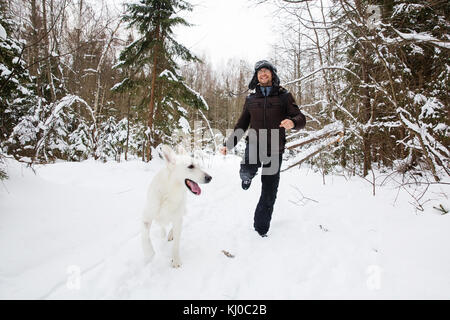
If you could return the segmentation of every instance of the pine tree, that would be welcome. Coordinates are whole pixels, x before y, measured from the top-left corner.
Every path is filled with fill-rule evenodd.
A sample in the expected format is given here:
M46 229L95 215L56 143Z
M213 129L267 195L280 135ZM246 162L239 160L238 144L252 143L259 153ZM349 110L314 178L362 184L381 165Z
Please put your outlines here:
M413 151L409 160L411 166L417 164L417 158L421 157L433 174L436 181L440 179L437 172L440 167L448 174L450 174L448 167L450 152L448 147L450 142L449 135L450 128L448 114L450 78L450 52L448 38L450 27L449 13L450 5L447 1L433 3L423 0L408 1L404 0L392 1L383 1L385 15L390 22L390 26L381 30L386 38L390 38L393 44L387 48L396 59L393 64L397 67L393 71L394 81L400 85L397 92L398 107L395 111L408 135L404 143Z
M16 39L12 36L14 23L7 14L5 7L4 0L0 0L0 93L0 148L6 142L14 127L19 121L21 117L25 114L30 106L36 102L34 90L30 76L25 66L26 64L22 57L22 50L24 43Z
M14 35L17 27L6 9L6 1L0 0L0 105L0 180L7 178L6 169L5 165L2 159L6 153L17 156L17 149L20 148L20 144L14 143L10 143L9 138L17 124L21 121L21 119L33 105L37 104L38 98L36 94L35 86L26 67L26 63L23 57L23 49L25 45L25 40L16 39Z
M373 163L382 164L389 167L395 166L412 169L419 167L426 168L433 174L435 181L439 180L438 168L449 174L448 165L450 151L448 147L448 107L449 67L448 31L450 26L448 16L450 5L446 2L431 2L424 0L384 0L372 1L354 0L355 6L349 5L349 1L339 2L345 9L339 26L350 31L347 68L359 75L360 80L355 82L347 80L351 93L347 99L348 111L353 105L358 107L357 118L361 128L363 163L363 176L367 175ZM369 6L376 6L380 15L375 24L369 24ZM361 158L361 153L352 154L357 158Z
M173 36L173 28L178 25L191 26L185 20L177 15L179 11L192 11L192 6L184 0L140 0L139 3L126 4L127 12L123 18L130 28L137 27L140 37L124 49L121 53L119 67L125 70L130 68L143 75L133 84L129 84L132 80L122 82L128 87L139 86L143 88L143 92L149 92L142 98L142 104L148 105L147 126L147 134L148 142L146 150L147 160L151 160L151 147L156 146L159 142L166 141L174 129L179 127L178 122L181 116L186 116L186 112L182 105L206 109L206 105L201 97L184 84L183 79L177 73L178 66L174 59L180 59L184 61L199 61L196 57L186 48L175 40Z

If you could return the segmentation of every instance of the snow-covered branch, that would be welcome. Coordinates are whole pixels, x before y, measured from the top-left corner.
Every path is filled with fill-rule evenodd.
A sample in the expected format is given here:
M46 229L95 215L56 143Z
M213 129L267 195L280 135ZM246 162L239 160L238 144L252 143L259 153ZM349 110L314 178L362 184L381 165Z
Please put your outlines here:
M286 86L292 84L303 81L307 79L315 74L324 70L342 70L347 72L351 74L357 78L360 79L359 76L352 71L347 68L340 66L324 66L315 70L300 78L289 81L282 84L282 86Z

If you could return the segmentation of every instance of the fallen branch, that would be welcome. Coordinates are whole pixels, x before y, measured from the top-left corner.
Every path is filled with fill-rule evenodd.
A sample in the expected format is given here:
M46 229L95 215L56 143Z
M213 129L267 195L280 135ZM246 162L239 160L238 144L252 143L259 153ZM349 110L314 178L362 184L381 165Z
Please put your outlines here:
M222 253L225 253L223 254L229 258L234 258L235 256L231 254L227 251L226 250L222 250Z
M300 205L303 206L308 202L306 201L312 201L316 203L319 203L319 201L313 199L308 197L305 197L301 191L300 192L299 188L293 185L290 186L295 189L301 196L301 198L300 198L296 201L288 200L292 203L298 206Z

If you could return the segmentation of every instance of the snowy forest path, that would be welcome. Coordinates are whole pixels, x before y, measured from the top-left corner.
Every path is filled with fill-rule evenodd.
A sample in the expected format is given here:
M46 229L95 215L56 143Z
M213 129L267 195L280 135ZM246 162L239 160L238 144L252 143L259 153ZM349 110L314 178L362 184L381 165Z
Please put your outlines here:
M450 221L447 215L435 214L430 201L426 213L417 215L401 193L393 206L395 195L390 187L378 188L376 197L372 196L370 184L357 177L326 176L324 185L321 175L305 168L282 173L268 238L261 238L253 229L253 213L261 191L260 174L255 178L249 190L242 190L238 173L240 158L228 156L214 158L204 164L204 170L213 177L211 183L203 185L201 196L188 194L180 251L182 267L174 270L170 265L172 243L161 237L160 227L155 224L150 232L156 253L152 262L145 266L139 236L141 212L149 182L163 164L156 159L149 164L138 161L101 163L96 161L77 163L64 162L36 167L36 175L18 163L10 163L10 179L6 181L7 190L0 191L0 261L0 297L36 299L280 299L345 298L448 297L450 285L448 274L450 267L450 255L445 247L449 240Z

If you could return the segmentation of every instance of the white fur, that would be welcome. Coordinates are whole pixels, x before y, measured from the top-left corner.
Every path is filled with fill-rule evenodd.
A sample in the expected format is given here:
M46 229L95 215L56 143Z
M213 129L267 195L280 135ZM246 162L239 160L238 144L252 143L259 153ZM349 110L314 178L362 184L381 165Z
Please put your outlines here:
M172 223L172 229L169 234L169 241L174 240L172 255L172 265L175 269L181 266L181 262L179 254L179 247L183 216L186 210L186 192L190 192L185 184L185 179L189 179L199 184L207 183L212 179L206 172L202 171L196 163L189 157L176 155L170 147L163 145L161 149L164 158L166 162L166 167L159 172L153 179L148 189L146 204L144 208L142 220L142 245L146 262L151 261L155 253L153 247L150 237L150 230L153 220L164 226ZM189 168L190 165L194 165L194 168Z

